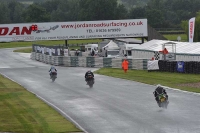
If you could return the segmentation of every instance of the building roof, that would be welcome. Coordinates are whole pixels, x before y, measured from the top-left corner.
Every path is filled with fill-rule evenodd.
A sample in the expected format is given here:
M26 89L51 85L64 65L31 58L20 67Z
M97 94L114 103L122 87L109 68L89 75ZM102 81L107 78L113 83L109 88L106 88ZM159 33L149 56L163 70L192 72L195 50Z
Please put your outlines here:
M116 41L120 41L121 42L133 44L135 43L139 44L137 43L141 44L142 42L142 40L140 40L133 38L118 38L120 39L115 39Z
M193 54L200 54L200 42L196 42L192 43L188 42L178 42L174 41L160 40L151 40L151 41L144 43L140 45L136 45L133 49L149 50L154 51L158 51L162 50L163 43L164 44L174 44L176 47L176 53ZM167 45L166 47L169 52L173 52L171 46Z
M119 47L115 42L111 40L108 44L103 47L103 48L110 49L119 49Z

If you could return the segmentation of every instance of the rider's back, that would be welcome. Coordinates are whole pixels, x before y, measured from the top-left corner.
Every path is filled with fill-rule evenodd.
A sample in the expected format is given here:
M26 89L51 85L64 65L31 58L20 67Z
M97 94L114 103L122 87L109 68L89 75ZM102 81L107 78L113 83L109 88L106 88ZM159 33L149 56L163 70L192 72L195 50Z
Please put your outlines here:
M159 94L162 94L164 89L163 87L157 87L155 91Z

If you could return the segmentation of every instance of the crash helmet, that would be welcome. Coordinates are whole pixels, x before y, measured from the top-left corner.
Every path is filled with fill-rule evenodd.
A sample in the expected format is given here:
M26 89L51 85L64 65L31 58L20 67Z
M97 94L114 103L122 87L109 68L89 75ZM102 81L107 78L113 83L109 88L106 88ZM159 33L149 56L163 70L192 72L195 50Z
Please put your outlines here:
M159 84L157 84L156 87L161 87L161 85Z

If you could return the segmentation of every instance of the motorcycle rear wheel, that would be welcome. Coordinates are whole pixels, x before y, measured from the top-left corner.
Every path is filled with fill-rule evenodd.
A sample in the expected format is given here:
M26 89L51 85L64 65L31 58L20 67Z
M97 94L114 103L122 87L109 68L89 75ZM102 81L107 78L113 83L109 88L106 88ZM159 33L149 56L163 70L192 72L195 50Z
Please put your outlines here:
M92 83L91 85L89 85L90 88L94 88L93 87Z

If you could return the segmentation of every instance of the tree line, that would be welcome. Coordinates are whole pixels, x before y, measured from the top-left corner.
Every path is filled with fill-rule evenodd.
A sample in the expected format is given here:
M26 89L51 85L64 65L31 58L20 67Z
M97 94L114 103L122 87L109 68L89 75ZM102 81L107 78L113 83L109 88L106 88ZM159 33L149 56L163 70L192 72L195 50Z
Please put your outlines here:
M52 0L30 4L31 5L25 5L19 2L11 0L5 1L0 0L0 24L9 23L14 23L37 22L47 22L54 21L52 22L71 21L75 21L108 20L129 19L133 19L148 18L148 24L155 28L179 28L183 26L182 21L188 20L192 17L196 16L196 14L199 10L200 4L200 0L139 0L121 0L121 3L116 0ZM128 7L125 5L133 5Z

